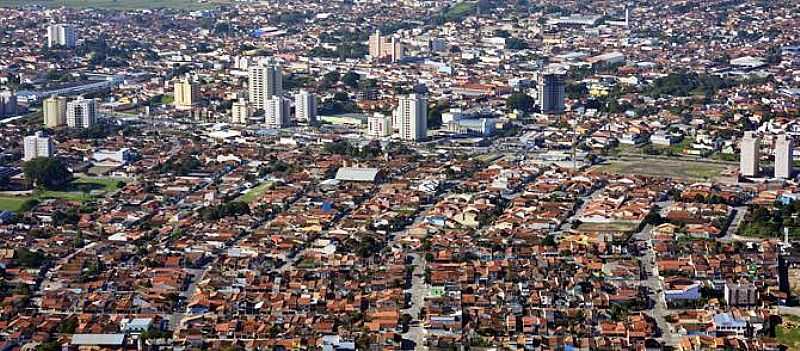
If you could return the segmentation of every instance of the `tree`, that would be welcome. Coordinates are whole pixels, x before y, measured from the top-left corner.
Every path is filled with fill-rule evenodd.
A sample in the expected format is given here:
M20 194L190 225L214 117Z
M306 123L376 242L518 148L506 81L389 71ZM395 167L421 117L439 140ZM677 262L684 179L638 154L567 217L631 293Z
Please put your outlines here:
M26 162L23 166L23 171L27 180L37 187L42 187L50 189L55 188L64 184L70 180L72 176L71 172L56 158L38 157Z
M530 96L526 94L517 92L512 94L511 96L506 99L506 104L509 109L516 109L524 112L528 112L532 110L535 105L535 100Z
M352 71L348 71L341 79L341 81L346 85L350 87L357 87L360 79L360 76L356 73Z

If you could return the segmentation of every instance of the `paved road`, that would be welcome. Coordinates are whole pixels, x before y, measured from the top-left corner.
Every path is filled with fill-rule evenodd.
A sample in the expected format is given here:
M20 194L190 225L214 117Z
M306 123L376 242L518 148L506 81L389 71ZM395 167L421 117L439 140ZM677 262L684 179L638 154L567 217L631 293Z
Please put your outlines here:
M719 240L726 242L740 240L747 240L747 238L741 237L735 234L737 231L747 212L747 206L738 206L734 208L734 217L725 233Z
M677 345L680 340L680 336L675 334L666 320L665 317L670 313L667 308L663 293L664 286L663 281L659 275L658 268L655 264L656 253L654 249L652 232L653 226L648 224L640 232L635 234L634 238L645 241L647 245L647 249L641 259L643 268L647 277L643 283L649 288L649 297L654 303L651 309L647 311L655 320L658 327L661 331L661 339L664 344L671 346Z

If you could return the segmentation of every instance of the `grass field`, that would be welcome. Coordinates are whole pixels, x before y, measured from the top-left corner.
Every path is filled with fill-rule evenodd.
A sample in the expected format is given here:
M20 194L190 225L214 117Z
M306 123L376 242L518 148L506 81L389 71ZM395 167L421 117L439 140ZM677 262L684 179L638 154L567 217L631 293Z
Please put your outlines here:
M265 182L251 189L247 192L241 195L236 201L241 201L246 203L250 203L258 199L261 195L272 187L273 183L271 182Z
M167 8L192 10L212 8L216 6L228 2L222 0L204 1L202 2L194 0L0 0L0 7L15 7L37 5L49 7L95 8L106 9L118 9L122 10L131 9L144 9Z
M696 162L689 161L653 159L654 160L638 160L622 161L614 160L602 165L597 166L598 170L609 173L665 177L695 180L710 180L721 176L728 166L719 164Z
M800 321L800 318L792 316L785 315L781 317L784 319L784 323L776 327L776 338L778 342L787 346L789 350L800 350L800 328L796 327Z
M25 202L31 199L62 199L76 201L82 201L101 196L118 189L119 179L112 178L92 177L79 177L63 189L59 190L50 190L34 191L33 194L25 196L5 196L0 193L0 210L8 210L17 212Z
M612 222L608 223L582 223L578 228L579 231L597 231L606 232L613 231L626 232L631 232L635 231L638 227L638 225L634 223L622 222Z
M0 210L5 210L14 212L18 212L22 206L30 197L0 197Z

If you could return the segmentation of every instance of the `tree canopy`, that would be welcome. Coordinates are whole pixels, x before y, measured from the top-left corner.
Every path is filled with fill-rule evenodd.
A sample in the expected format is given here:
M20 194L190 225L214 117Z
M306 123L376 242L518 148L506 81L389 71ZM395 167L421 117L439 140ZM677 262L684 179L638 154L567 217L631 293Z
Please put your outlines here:
M56 158L38 157L26 162L23 166L23 171L26 178L29 181L36 187L55 188L62 185L70 180L72 176L71 172Z

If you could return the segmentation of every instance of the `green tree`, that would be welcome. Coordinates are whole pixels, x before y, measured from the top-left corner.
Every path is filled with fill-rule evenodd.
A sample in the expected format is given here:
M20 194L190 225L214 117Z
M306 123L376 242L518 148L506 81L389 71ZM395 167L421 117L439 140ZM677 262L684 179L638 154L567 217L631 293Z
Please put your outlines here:
M341 81L346 85L350 87L358 87L359 79L360 81L360 76L356 73L352 71L348 71L341 79Z
M516 109L524 112L528 112L532 111L535 104L535 100L530 96L526 94L517 92L512 94L511 96L506 99L506 104L509 109Z
M27 180L37 187L42 187L50 189L55 188L64 184L70 180L72 176L70 172L58 159L42 157L38 157L26 162L23 166L23 171Z

